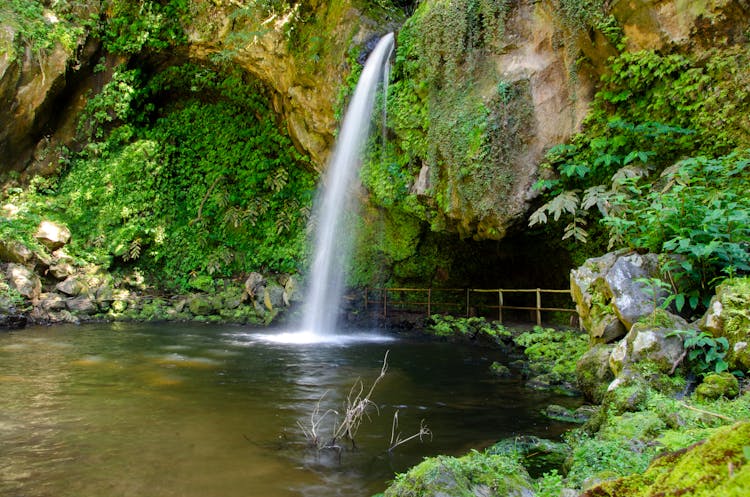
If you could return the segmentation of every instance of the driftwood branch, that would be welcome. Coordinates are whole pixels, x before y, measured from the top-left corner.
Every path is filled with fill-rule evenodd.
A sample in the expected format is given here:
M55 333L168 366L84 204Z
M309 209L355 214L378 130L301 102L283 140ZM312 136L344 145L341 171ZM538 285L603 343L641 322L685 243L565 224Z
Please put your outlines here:
M724 420L732 422L736 421L735 419L728 417L724 415L697 408L689 405L681 401L681 405L686 408L700 413L708 415L717 417Z

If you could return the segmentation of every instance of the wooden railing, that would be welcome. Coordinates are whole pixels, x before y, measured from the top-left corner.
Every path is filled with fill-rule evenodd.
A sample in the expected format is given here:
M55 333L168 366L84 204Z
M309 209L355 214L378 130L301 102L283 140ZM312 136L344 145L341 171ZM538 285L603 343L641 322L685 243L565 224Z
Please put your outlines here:
M503 323L503 310L528 311L535 317L536 324L542 325L542 312L576 313L571 299L569 307L543 307L542 296L546 294L570 294L570 290L552 289L479 289L439 288L364 288L362 297L365 310L378 312L383 318L388 318L389 310L393 312L425 312L428 316L434 314L471 315L483 310L497 316L497 320ZM524 305L518 302L508 302L508 297L515 294L530 294L531 300Z

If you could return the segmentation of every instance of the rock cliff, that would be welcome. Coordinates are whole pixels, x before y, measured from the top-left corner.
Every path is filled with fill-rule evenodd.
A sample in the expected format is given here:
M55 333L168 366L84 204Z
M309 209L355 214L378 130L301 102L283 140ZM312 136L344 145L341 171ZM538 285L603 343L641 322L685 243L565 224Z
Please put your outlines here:
M475 42L464 56L474 59L473 75L463 97L486 103L488 118L462 134L484 134L480 141L489 152L474 174L452 170L451 157L438 153L414 165L413 189L432 200L437 219L432 228L481 239L500 239L525 216L535 194L530 187L540 176L538 168L547 150L579 130L607 58L619 51L648 49L695 51L744 40L750 8L745 0L702 0L694 3L675 0L644 0L581 2L569 0L501 2L493 22L502 27L490 45ZM310 155L317 170L323 169L336 131L335 108L355 56L366 49L368 41L403 24L403 11L391 4L350 0L301 2L282 8L269 1L262 9L238 0L215 0L211 2L189 2L180 22L184 33L184 41L163 51L151 48L119 57L118 62L148 58L159 68L184 59L240 67L261 79L271 90L272 105L300 150ZM113 16L113 6L81 1L61 14L56 3L36 11L38 28L58 35L46 35L41 46L19 14L3 12L0 45L0 172L53 173L59 145L74 146L75 120L90 92L101 88L109 73L94 69L107 54L87 19L98 18L100 26ZM495 107L509 104L495 94L512 87L519 112L505 115ZM441 0L426 0L419 9L436 11L446 6ZM425 46L436 46L435 31L418 32ZM470 18L479 3L466 0L466 19ZM438 127L440 114L432 113L429 126ZM493 130L510 131L506 136L490 136ZM484 170L486 163L503 165ZM442 105L438 97L430 105ZM396 4L410 8L408 1Z

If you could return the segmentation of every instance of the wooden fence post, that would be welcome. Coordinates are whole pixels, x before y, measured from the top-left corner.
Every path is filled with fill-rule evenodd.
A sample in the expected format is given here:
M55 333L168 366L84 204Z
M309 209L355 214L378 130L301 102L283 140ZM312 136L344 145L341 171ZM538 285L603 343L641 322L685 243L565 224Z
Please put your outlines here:
M536 307L537 307L536 311L536 315L537 325L541 326L542 321L541 320L541 291L538 287L536 290Z
M503 321L502 313L503 301L503 294L502 289L499 289L498 292L499 301L498 312L498 319L500 323L501 325Z
M383 291L383 315L387 320L387 288L384 288Z
M431 288L428 288L427 308L427 317L431 316Z

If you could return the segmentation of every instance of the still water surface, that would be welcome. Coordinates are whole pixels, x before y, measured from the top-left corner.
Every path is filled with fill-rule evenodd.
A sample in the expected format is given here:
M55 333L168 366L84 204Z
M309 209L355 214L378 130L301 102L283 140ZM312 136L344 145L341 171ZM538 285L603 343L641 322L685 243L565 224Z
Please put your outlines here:
M528 390L518 378L503 379L492 377L488 365L504 358L495 351L381 335L351 335L325 343L292 344L246 328L165 324L109 324L28 329L0 335L0 495L13 497L215 497L368 496L383 490L393 475L421 461L422 457L441 453L458 455L519 433L554 438L566 427L545 418L538 412L549 403L569 404L576 401ZM306 422L320 397L323 409L340 407L356 378L363 378L366 388L379 375L385 351L389 351L387 375L378 385L372 399L378 406L359 429L357 450L336 455L308 449L296 421ZM422 418L434 434L432 440L414 441L388 453L392 416L397 409L403 435L415 433Z

